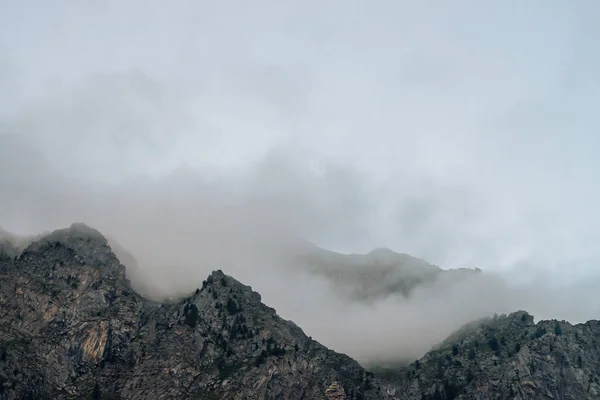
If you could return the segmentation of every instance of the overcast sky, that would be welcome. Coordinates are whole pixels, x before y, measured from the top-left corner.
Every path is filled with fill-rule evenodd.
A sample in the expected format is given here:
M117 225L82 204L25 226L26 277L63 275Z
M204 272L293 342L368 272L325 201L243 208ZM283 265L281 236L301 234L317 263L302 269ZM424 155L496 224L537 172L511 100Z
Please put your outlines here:
M312 224L301 232L326 247L348 252L363 252L380 246L422 257L443 266L476 265L484 269L534 271L575 279L597 270L600 257L600 113L596 110L600 101L600 5L595 1L327 1L52 1L0 1L0 134L39 153L6 151L1 177L6 185L0 198L4 203L0 225L18 232L46 228L82 217L87 203L43 194L59 175L64 188L84 182L98 192L119 186L121 195L143 196L131 182L170 182L174 174L192 176L230 191L279 196L279 209L287 205L300 213L310 204ZM42 222L34 210L42 200L47 214L61 212L65 219ZM26 194L40 201L27 205Z

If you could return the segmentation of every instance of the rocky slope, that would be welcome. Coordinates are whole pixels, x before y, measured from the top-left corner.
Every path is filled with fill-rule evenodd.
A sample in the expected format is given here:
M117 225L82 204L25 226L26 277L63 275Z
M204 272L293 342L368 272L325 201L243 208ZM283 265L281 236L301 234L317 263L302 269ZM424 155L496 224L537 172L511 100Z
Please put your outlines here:
M329 350L307 336L292 322L281 319L274 310L261 303L260 294L219 271L213 272L194 293L176 302L158 303L145 300L132 290L125 275L125 270L101 234L85 226L75 224L71 228L54 232L34 242L21 252L16 252L6 241L0 262L0 399L185 399L384 399L389 397L369 373L349 357Z
M600 321L590 321L584 324L572 325L563 321L541 321L535 324L532 316L525 312L521 311L509 315L482 320L467 325L421 359L382 378L388 390L403 399L600 399Z
M533 317L524 311L474 322L465 326L419 360L407 366L379 369L377 379L349 357L329 350L307 336L292 322L281 319L273 309L262 304L259 294L220 271L215 271L189 296L175 301L155 302L143 298L131 288L124 267L102 235L84 225L77 225L43 236L23 248L25 242L6 234L0 237L0 400L25 399L282 399L400 399L404 400L499 399L600 399L600 324L597 320L575 325L557 321L534 322ZM402 261L419 274L418 267L430 272L436 268L387 251L379 251L369 255L348 257L350 276L374 260L392 270ZM319 257L331 271L342 267L336 253Z

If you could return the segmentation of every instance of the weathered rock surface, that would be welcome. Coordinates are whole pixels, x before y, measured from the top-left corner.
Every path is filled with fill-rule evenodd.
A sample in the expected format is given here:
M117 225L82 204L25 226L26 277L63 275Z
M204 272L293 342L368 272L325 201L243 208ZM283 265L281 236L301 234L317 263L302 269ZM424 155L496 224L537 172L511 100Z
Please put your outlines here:
M145 300L130 288L124 268L100 233L84 225L76 224L69 228L51 233L32 243L15 258L13 254L0 258L0 399L208 399L389 399L370 373L349 357L329 350L307 336L294 323L281 319L274 310L261 303L260 295L220 271L214 271L196 292L179 301L162 304Z
M469 324L420 360L385 377L385 385L388 390L402 399L600 399L600 321L592 321L577 325L556 321L541 321L535 324L531 315L522 311L505 316L487 319Z

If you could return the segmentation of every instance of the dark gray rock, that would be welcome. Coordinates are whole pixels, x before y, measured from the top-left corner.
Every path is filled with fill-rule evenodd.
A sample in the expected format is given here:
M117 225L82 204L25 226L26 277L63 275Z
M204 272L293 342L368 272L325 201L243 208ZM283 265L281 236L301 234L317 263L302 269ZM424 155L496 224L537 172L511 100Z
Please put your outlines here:
M600 399L600 321L590 321L584 324L572 325L563 321L541 321L534 325L533 317L523 310L509 315L477 321L466 326L420 360L383 377L386 389L404 399Z
M178 301L158 303L146 300L133 290L125 276L125 268L114 255L105 238L98 232L82 224L75 224L69 228L53 232L33 242L15 258L5 258L0 279L0 399L175 399L389 399L372 375L349 357L329 350L307 336L292 322L281 319L273 309L262 304L259 294L220 271L213 272L194 293Z

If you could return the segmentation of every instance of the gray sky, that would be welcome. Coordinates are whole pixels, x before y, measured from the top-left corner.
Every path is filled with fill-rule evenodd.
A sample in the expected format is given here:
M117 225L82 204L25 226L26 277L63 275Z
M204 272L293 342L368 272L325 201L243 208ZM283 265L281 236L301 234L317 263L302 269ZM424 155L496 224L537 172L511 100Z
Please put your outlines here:
M141 175L149 182L171 182L174 173L199 174L204 185L219 186L219 192L272 195L282 214L303 225L302 233L329 248L356 253L384 245L448 267L468 264L499 271L525 270L573 280L598 270L600 229L599 191L600 115L594 111L600 95L599 4L593 1L465 1L445 2L373 1L259 1L255 2L155 1L0 1L0 134L16 137L39 152L30 161L12 153L21 166L0 172L24 193L36 193L27 212L21 196L4 193L3 227L19 231L42 229L91 215L83 211L89 203L77 201L75 182L88 184L87 192L135 197ZM65 218L41 220L33 210L43 199L45 213L58 213ZM52 179L61 180L61 194L47 195L58 187ZM35 165L44 156L53 170ZM292 217L292 210L311 218Z

